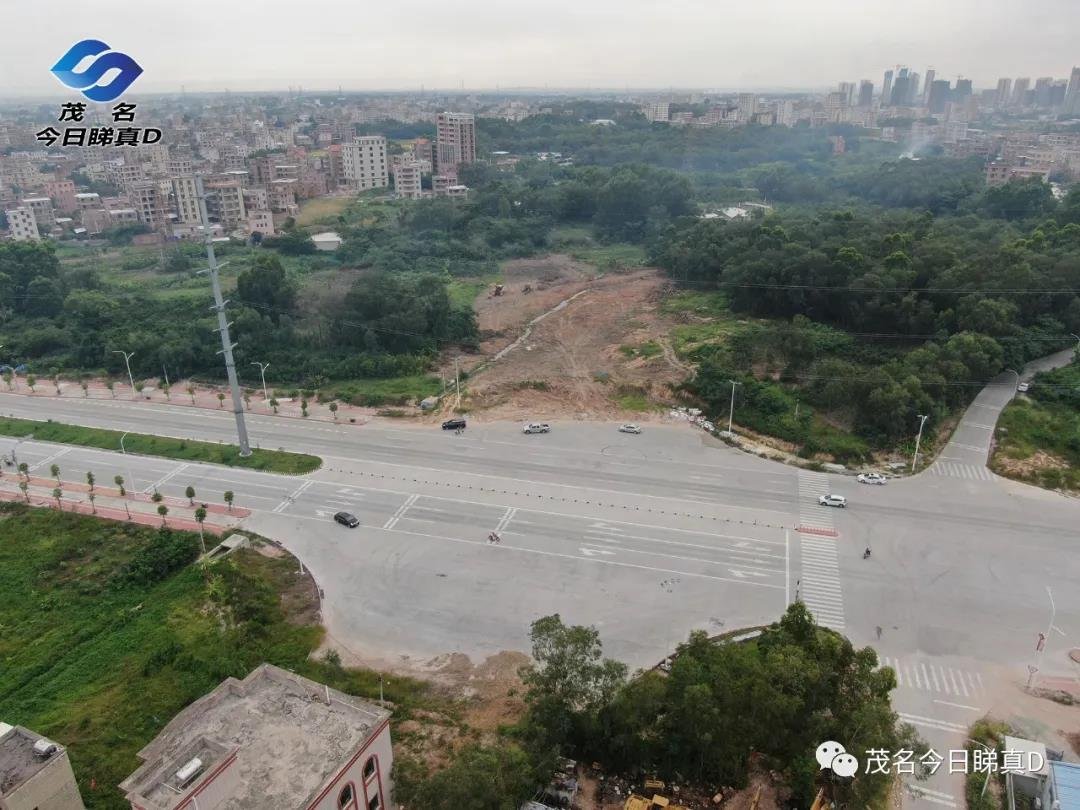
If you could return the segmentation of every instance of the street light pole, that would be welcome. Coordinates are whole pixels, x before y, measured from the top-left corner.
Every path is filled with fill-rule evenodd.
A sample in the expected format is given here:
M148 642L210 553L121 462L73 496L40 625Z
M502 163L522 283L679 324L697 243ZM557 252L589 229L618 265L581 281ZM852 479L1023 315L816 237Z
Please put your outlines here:
M1042 639L1037 645L1033 660L1033 664L1029 667L1029 676L1026 688L1030 689L1041 662L1041 656L1046 642L1049 641L1051 634L1055 628L1054 624L1056 617L1056 606L1049 586L1045 586L1050 603L1051 609L1050 618L1047 630Z
M130 466L130 461L126 465L128 469L130 486L132 492L136 492L137 490L133 475ZM124 440L130 431L124 432L120 439L120 444L122 452L125 456L125 461L127 461L126 456L126 450L124 446Z
M252 362L251 364L260 367L260 372L264 397L264 401L269 399L266 386L265 377L265 370L269 367L270 363L268 362L264 364L259 362Z
M230 386L241 457L249 457L251 453L245 421L241 394L237 378L232 350L234 345L231 341L228 322L225 315L226 302L222 296L218 272L219 268L214 251L212 235L207 210L205 193L201 176L196 176L195 180L201 223L203 224L209 275L215 304L210 308L217 312L218 328L222 343L222 349L219 353L224 355L227 376Z
M127 352L115 350L111 353L120 353L124 358L127 371L129 378L129 384L131 388L132 398L134 399L136 393L132 374L130 367L130 359L134 354L134 352Z
M913 459L911 471L914 473L917 463L921 441L921 437L925 423L928 419L928 415L918 415L920 422L915 451Z
M732 387L729 411L729 422L727 431L730 436L732 433L733 411L734 405L734 401L736 386L742 384L730 379L729 381Z

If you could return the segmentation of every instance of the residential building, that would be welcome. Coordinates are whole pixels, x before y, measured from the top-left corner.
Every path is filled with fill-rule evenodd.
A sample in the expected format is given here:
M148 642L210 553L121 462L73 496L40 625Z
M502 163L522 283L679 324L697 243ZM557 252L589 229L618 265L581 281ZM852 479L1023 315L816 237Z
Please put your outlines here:
M167 224L169 211L167 198L156 181L139 181L129 184L128 189L128 197L132 207L136 213L138 220L153 228L157 228Z
M65 748L21 726L14 726L0 722L0 809L5 810L85 810L67 752Z
M16 241L40 241L41 238L33 210L28 207L19 207L5 212L12 239Z
M262 210L271 210L269 194L266 188L261 186L249 186L243 188L243 194L245 207L247 211Z
M201 220L195 177L189 175L171 178L173 200L177 216L177 222L185 224L199 224Z
M1012 105L1017 107L1021 107L1027 105L1027 95L1030 84L1030 78L1023 77L1016 79L1013 85Z
M669 102L654 102L644 106L642 111L646 118L651 122L668 122L670 118L670 106Z
M72 180L53 180L45 183L45 192L52 200L56 210L68 214L72 213L77 210L77 203L75 197L75 185Z
M1035 96L1034 100L1035 106L1044 109L1048 109L1051 105L1053 77L1041 77L1036 80L1034 92Z
M384 136L360 136L351 143L342 144L342 166L346 184L351 190L360 191L373 188L384 188L389 185L386 143Z
M242 680L230 678L177 714L138 755L144 763L120 785L134 810L231 810L242 808L273 808L277 810L380 810L391 806L392 753L388 710L269 664L262 664Z
M46 228L51 228L55 223L55 215L52 204L52 200L49 197L39 196L33 197L24 197L21 202L21 207L25 207L32 210L37 224L41 227Z
M998 80L995 98L995 105L999 110L1007 107L1011 97L1012 85L1011 79L1002 77Z
M752 93L740 93L737 98L738 112L738 122L741 124L749 124L757 111L757 96Z
M79 193L74 194L77 207L81 212L89 209L102 209L102 203L99 193L85 192Z
M422 163L414 160L403 162L397 166L394 173L395 191L398 197L412 199L419 199L422 195Z
M928 105L929 96L932 85L936 78L936 70L932 68L927 70L922 92L920 96L920 103L924 106Z
M473 114L442 112L436 116L436 142L434 171L440 174L457 174L459 165L475 163L476 159L476 143L475 120Z
M947 105L952 97L952 92L949 80L934 80L930 88L927 103L928 110L930 114L936 115L944 113Z
M894 70L887 70L884 74L883 86L881 100L881 106L889 106L891 103L893 84L894 74Z
M858 107L867 109L872 107L873 103L873 96L874 86L872 81L863 79L860 83L857 103Z
M426 138L418 138L413 143L412 150L415 160L428 163L429 167L428 171L430 172L434 165L434 150L432 142Z
M268 191L270 210L291 215L297 214L299 210L296 202L295 187L298 181L284 178L270 183Z
M249 233L257 232L261 234L265 237L275 235L275 228L272 213L268 210L248 210L247 227Z
M221 224L226 231L236 228L246 222L247 216L241 181L231 177L210 179L204 183L206 194L206 202L209 217Z
M1080 67L1073 67L1065 94L1063 105L1063 110L1066 114L1073 115L1080 115Z

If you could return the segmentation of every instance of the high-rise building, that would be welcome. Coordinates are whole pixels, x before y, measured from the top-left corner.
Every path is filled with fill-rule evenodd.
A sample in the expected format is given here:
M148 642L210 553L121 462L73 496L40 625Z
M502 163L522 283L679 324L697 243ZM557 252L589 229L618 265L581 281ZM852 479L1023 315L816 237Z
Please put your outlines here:
M1051 108L1061 108L1065 105L1068 81L1064 79L1055 80L1051 88Z
M750 93L740 93L737 100L738 108L738 119L739 123L746 124L750 123L757 110L757 98L756 94Z
M959 103L964 103L968 97L972 96L972 80L968 79L958 79L952 93L953 101Z
M19 207L14 209L6 210L5 213L13 241L40 241L40 236L33 210L28 207Z
M952 94L949 80L935 80L931 86L927 102L927 106L931 114L941 114L945 112L947 104L951 100Z
M995 106L1000 109L1005 108L1008 104L1011 96L1012 82L1010 78L999 78L997 85L997 89L995 97Z
M651 122L668 122L670 119L670 102L654 102L644 106L643 112L647 120Z
M1051 97L1053 77L1041 77L1036 80L1035 89L1035 105L1040 108L1045 109L1049 108L1051 104Z
M881 106L889 106L891 103L894 74L893 70L885 70L881 100Z
M1013 106L1024 106L1027 102L1027 94L1030 84L1030 78L1024 77L1016 79L1013 85L1013 91L1012 102Z
M463 164L470 164L476 162L476 139L475 120L473 114L445 112L437 114L436 127L435 172L441 175L456 174L458 167Z
M399 198L417 199L422 196L422 170L424 165L421 161L414 160L401 162L394 171L395 192Z
M1073 115L1080 114L1080 67L1073 67L1067 88L1064 101L1064 111L1068 114Z
M928 105L930 92L936 77L936 70L930 67L927 71L923 88L922 99L923 106Z
M357 191L374 188L383 188L389 186L389 180L386 150L386 139L382 136L364 136L355 138L353 142L342 145L342 159L344 178L348 187Z
M850 107L854 105L855 101L855 90L856 86L854 82L841 82L838 89L844 98L844 106Z
M920 90L920 75L916 72L911 72L909 76L908 106L917 106L921 101L922 96Z
M874 86L872 81L864 79L860 82L858 100L858 106L861 108L868 108L872 107L873 101L873 94Z
M910 97L910 77L905 73L902 75L898 75L894 81L891 100L892 106L908 106Z
M173 200L178 222L185 224L197 224L201 222L195 178L191 175L171 177Z

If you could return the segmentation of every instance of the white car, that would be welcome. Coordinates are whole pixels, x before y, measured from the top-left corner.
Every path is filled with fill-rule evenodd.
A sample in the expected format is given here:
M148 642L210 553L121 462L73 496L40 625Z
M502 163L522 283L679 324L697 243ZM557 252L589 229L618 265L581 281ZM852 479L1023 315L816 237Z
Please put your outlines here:
M882 474L874 472L870 472L857 475L857 481L864 484L881 485L885 485L887 482L887 478Z
M523 433L527 434L546 433L550 432L550 425L546 423L528 423L523 428Z
M834 494L827 494L819 497L819 504L839 508L846 508L846 497Z
M1021 382L1017 387L1017 391L1021 393L1025 393L1029 391L1030 387L1029 383L1025 382Z
M623 433L636 434L641 434L641 428L634 424L628 423L620 426L618 430Z

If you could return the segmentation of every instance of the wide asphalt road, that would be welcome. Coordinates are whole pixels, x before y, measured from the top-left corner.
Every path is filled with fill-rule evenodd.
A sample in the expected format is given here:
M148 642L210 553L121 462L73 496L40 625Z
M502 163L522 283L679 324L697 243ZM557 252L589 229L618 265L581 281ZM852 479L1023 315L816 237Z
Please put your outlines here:
M732 450L685 424L647 426L640 437L618 433L614 424L554 423L551 435L522 436L519 425L473 423L463 436L389 422L355 426L258 415L248 417L253 442L261 446L316 453L327 461L323 469L309 476L291 477L23 441L18 458L39 465L134 478L137 488L180 495L189 483L206 499L230 488L253 513L245 525L286 545L310 568L325 592L324 615L333 644L374 662L419 661L454 650L476 657L508 649L527 649L528 624L548 612L600 627L606 652L636 667L654 664L695 627L715 632L774 620L792 599L802 599L822 623L842 631L859 644L872 644L899 675L896 705L940 751L962 746L965 728L989 709L1000 710L1037 665L1036 678L1074 675L1066 653L1080 644L1079 502L999 478L984 469L993 425L1015 390L1015 375L1008 373L978 395L942 455L925 473L880 487L858 485L852 477L797 470ZM16 416L199 439L233 440L231 413L124 401L82 400L0 394L0 412ZM920 804L961 805L963 785L944 775L918 786ZM817 506L817 496L831 490L849 497L846 511ZM362 526L350 531L330 521L341 508L357 514ZM1043 654L1035 659L1035 641L1050 625L1052 598L1055 614ZM0 452L8 452L16 441L0 437ZM493 529L503 538L496 546L485 540Z

